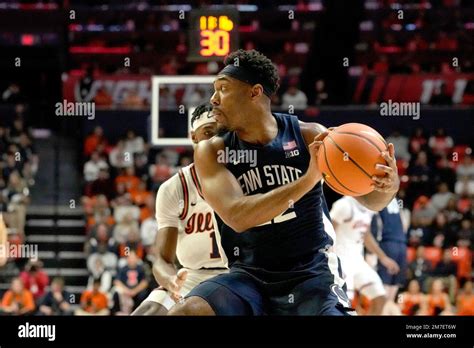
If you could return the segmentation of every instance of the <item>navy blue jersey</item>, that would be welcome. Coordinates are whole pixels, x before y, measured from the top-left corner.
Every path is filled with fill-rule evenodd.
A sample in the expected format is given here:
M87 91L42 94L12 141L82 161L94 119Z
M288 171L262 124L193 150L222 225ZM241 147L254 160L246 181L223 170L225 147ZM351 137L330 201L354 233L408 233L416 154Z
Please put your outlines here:
M406 243L406 237L404 232L402 223L400 215L400 209L396 198L394 198L387 207L386 207L376 215L375 215L371 226L372 232L378 241L395 241L403 243Z
M323 196L321 183L318 183L297 202L289 202L288 210L266 223L252 228L241 233L237 233L216 215L221 237L221 242L230 266L242 268L255 274L252 270L286 273L295 271L301 275L314 266L317 258L318 251L323 252L333 244L333 239L328 232L332 229L326 204ZM227 169L233 174L241 186L245 195L252 195L267 192L296 180L306 172L310 161L310 155L301 132L297 117L283 114L273 113L278 125L278 135L269 143L262 146L250 144L240 140L235 132L228 132L222 135L226 150L253 150L256 155L256 162L236 161L226 164ZM334 267L337 267L337 259Z

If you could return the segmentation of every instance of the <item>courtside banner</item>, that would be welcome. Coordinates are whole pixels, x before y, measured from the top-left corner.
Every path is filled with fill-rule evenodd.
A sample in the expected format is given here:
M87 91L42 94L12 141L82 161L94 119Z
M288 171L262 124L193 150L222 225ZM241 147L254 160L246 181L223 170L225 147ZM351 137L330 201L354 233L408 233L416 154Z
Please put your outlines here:
M117 75L108 75L94 76L89 83L85 84L87 93L83 101L93 101L101 89L104 89L107 94L111 96L113 105L120 105L122 102L125 95L131 91L138 94L139 97L146 101L149 106L151 98L151 75L131 75L119 74ZM78 94L81 87L80 81L85 77L82 75L72 73L66 76L63 80L63 98L69 102L79 101Z

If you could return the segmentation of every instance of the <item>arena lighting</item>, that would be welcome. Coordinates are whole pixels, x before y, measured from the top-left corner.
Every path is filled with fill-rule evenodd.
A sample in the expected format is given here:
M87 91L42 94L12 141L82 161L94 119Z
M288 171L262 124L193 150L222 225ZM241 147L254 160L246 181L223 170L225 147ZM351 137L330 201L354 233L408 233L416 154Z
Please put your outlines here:
M73 46L69 48L69 52L72 54L128 54L131 52L131 48L127 46L121 47L112 47L92 46Z
M30 34L23 34L21 37L21 42L22 46L32 46L34 43L34 36Z

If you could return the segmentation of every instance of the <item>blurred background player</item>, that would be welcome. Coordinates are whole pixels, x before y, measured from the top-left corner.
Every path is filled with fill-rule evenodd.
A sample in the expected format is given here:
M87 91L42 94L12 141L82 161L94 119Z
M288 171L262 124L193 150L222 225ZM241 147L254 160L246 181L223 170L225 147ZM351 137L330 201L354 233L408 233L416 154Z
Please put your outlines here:
M399 201L395 197L388 205L376 215L372 221L371 228L372 232L376 237L381 249L392 259L399 265L399 271L395 272L378 260L377 271L384 284L387 294L387 303L385 307L385 312L390 313L399 307L395 305L395 300L399 287L405 285L407 268L407 253L406 236L404 230L400 213Z
M190 290L201 282L225 271L226 269L220 255L213 222L213 210L204 200L199 191L199 184L193 163L183 168L176 174L160 186L157 196L156 207L156 216L159 228L156 240L157 255L153 267L153 272L160 287L152 292L148 297L136 310L132 315L164 315L181 298L187 294ZM202 104L195 109L191 121L191 136L194 144L212 137L217 133L217 126L212 111L212 106L208 104ZM178 272L175 265L176 257L182 267Z
M7 251L8 247L7 240L7 236L8 232L5 224L3 218L3 216L0 212L0 267L4 266L6 263L8 259L8 255Z
M370 224L375 213L361 205L354 197L344 196L334 203L330 212L331 219L336 233L336 253L341 261L341 265L347 287L347 293L349 298L353 301L355 295L355 291L357 291L371 301L367 314L372 315L380 315L384 307L386 300L386 292L380 278L364 259L364 245L370 251L377 255L381 263L393 272L398 272L398 266L395 261L388 257L379 246L370 232Z

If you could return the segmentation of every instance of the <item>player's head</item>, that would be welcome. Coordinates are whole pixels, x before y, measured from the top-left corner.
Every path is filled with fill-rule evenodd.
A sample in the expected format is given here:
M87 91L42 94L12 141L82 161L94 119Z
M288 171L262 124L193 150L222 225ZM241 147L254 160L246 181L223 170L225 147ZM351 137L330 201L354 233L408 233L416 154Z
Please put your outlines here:
M276 92L279 86L278 82L279 78L277 69L270 59L256 50L251 50L247 51L240 49L227 56L224 61L225 66L218 74L214 82L214 87L215 91L211 98L215 117L219 127L234 130L244 127L247 122L247 117L253 117L260 111L270 110L270 104L272 95Z
M217 132L217 124L214 117L211 104L207 103L206 104L202 104L197 107L192 114L191 123L191 137L194 144L196 144L203 140L211 139Z

